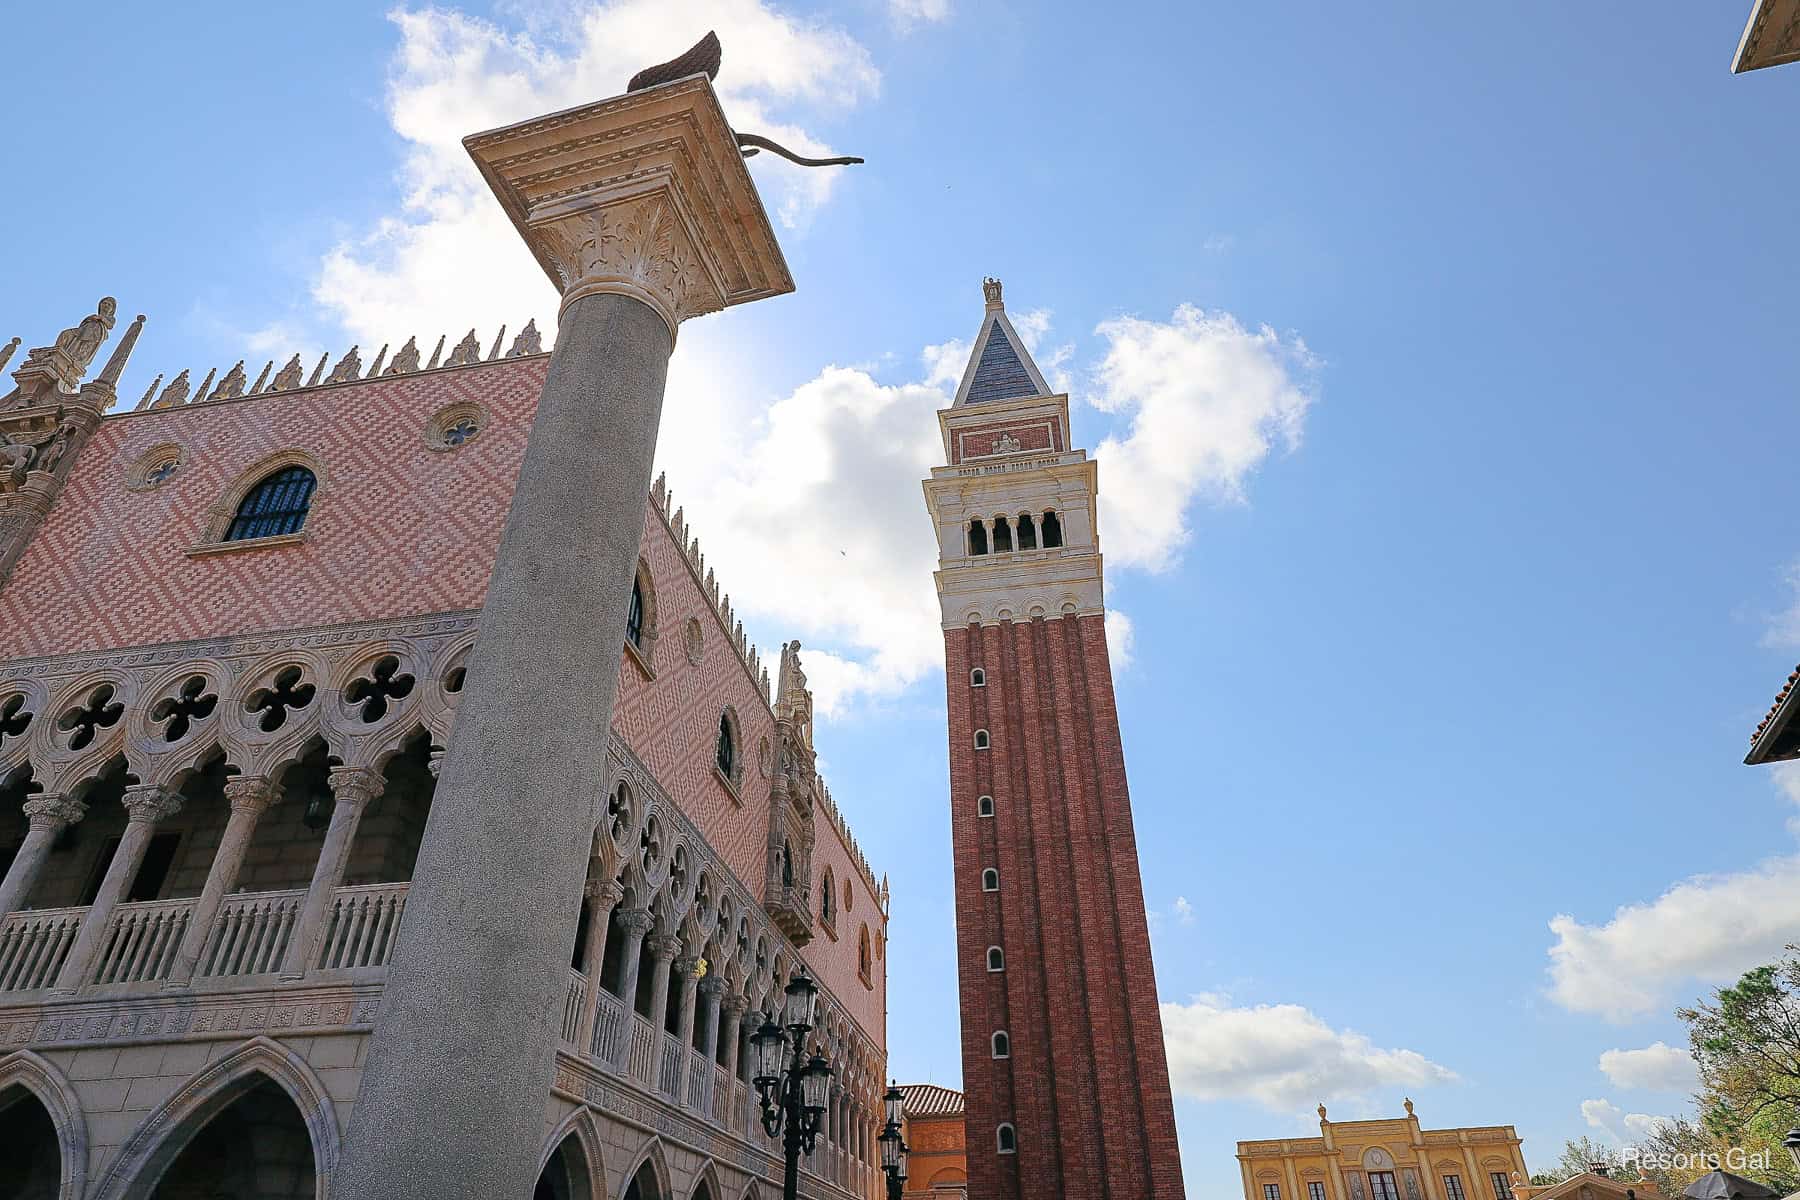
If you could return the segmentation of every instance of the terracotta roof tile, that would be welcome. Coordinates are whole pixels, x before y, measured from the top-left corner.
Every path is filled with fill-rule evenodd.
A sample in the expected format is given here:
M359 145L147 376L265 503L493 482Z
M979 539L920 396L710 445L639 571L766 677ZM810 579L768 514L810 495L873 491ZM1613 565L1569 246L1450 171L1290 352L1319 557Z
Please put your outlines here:
M904 1111L909 1118L921 1118L959 1116L964 1113L964 1096L962 1092L928 1084L900 1085L904 1098Z
M1771 708L1752 734L1751 741L1753 746L1768 728L1800 679L1800 666L1788 676L1785 684L1778 694Z

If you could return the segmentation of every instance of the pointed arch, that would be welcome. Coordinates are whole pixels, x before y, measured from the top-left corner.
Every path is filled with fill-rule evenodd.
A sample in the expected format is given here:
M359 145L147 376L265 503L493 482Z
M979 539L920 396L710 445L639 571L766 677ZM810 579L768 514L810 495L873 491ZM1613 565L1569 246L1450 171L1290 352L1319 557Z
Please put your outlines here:
M574 1200L604 1200L608 1196L602 1142L591 1111L584 1106L573 1110L547 1138L540 1156L538 1172L540 1176L558 1150L571 1142L579 1163L565 1151L565 1161L569 1164L572 1181L584 1186L586 1190L575 1193Z
M179 1090L143 1119L127 1140L94 1192L94 1200L147 1200L163 1173L208 1121L264 1079L275 1083L294 1103L307 1129L314 1157L316 1200L326 1200L327 1183L339 1154L339 1128L334 1106L320 1079L298 1055L271 1039L259 1035L191 1077Z
M728 1195L721 1183L714 1161L708 1158L696 1173L695 1179L689 1193L689 1200L700 1200L703 1187L706 1200L725 1200Z
M54 1065L31 1051L22 1049L0 1057L0 1097L15 1085L35 1098L49 1116L56 1132L60 1163L58 1200L79 1200L84 1194L85 1172L88 1152L87 1129L78 1098L67 1080Z
M633 1184L641 1172L648 1169L656 1184L657 1195L653 1198L643 1196L643 1200L672 1200L674 1193L665 1154L660 1139L653 1135L634 1158L630 1169L622 1174L620 1188L618 1195L620 1200L632 1194Z

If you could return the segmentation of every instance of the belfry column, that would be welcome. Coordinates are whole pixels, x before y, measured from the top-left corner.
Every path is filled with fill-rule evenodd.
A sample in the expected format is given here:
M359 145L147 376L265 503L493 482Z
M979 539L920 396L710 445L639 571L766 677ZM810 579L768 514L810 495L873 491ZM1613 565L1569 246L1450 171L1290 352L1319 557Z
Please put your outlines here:
M480 628L410 890L333 1193L388 1199L529 1195L536 1172L584 869L606 771L605 751L670 353L681 320L793 289L790 274L708 78L697 75L468 138L466 147L528 246L562 293L558 333L486 595Z
M64 829L81 819L87 809L84 803L63 796L47 795L30 798L22 808L28 820L28 832L0 885L0 918L22 906L28 898L52 845Z

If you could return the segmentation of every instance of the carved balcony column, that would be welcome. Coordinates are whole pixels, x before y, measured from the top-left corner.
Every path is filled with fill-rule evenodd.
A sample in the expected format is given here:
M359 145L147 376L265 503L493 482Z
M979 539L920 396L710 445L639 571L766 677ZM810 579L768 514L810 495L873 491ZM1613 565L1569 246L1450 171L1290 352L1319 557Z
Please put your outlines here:
M625 896L625 888L616 880L598 880L590 879L584 889L589 908L588 938L582 951L581 969L586 979L583 1009L576 1043L585 1055L591 1051L601 988L600 980L609 936L612 913Z
M710 1064L716 1064L720 1026L719 1019L726 985L724 980L715 975L709 975L699 981L698 988L700 999L700 1039L699 1050Z
M221 905L234 886L258 821L274 799L273 785L267 778L232 778L225 782L223 790L231 811L200 896L197 900L165 988L184 988L190 984L211 933Z
M66 959L54 987L57 992L72 993L85 982L117 905L123 901L135 878L157 823L179 812L184 801L180 795L157 785L135 785L125 788L123 802L129 818L94 901L83 918L77 938Z
M280 974L285 979L301 978L314 964L337 888L341 887L355 835L367 806L382 793L385 781L380 773L362 767L336 767L329 770L328 781L334 802L330 821Z
M646 935L654 924L654 918L648 909L625 910L620 915L620 926L626 937L621 952L620 995L628 1023L636 1011L636 1000L641 972ZM626 1037L622 1042L621 1055L626 1054L630 1038Z
M693 1037L697 1003L697 991L704 960L697 956L689 955L678 959L674 965L674 976L681 988L677 1001L678 1015L675 1036L681 1050L677 1075L676 1103L685 1107L689 1102L687 1087L693 1051Z
M86 805L65 796L44 795L31 798L24 803L23 810L28 820L28 832L0 885L0 917L26 905L52 845L65 828L83 818Z
M561 1006L594 812L593 781L607 776L605 738L596 737L592 714L611 712L670 355L681 320L793 289L792 281L731 129L706 77L695 75L468 138L464 144L525 242L562 294L557 335L489 583L480 624L370 1047L334 1190L392 1200L458 1195L524 1196L536 1176L543 1104L553 1078Z
M722 1040L725 1052L723 1066L727 1074L735 1079L737 1075L743 1023L749 1002L740 994L734 993L723 998L720 1008L723 1023L718 1035Z
M651 959L652 989L649 1018L659 1037L666 1032L668 1000L671 983L671 964L683 945L678 937L667 935L653 935L644 942Z

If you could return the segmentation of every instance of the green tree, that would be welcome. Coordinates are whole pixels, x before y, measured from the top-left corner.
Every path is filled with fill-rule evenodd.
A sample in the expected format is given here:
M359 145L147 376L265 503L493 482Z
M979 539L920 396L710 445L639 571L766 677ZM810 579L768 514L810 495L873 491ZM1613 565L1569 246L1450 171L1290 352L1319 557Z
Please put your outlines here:
M1598 1163L1610 1168L1616 1167L1618 1160L1616 1151L1586 1136L1566 1141L1557 1163L1549 1170L1532 1176L1531 1183L1536 1184L1551 1184L1558 1183L1590 1169L1592 1165Z

